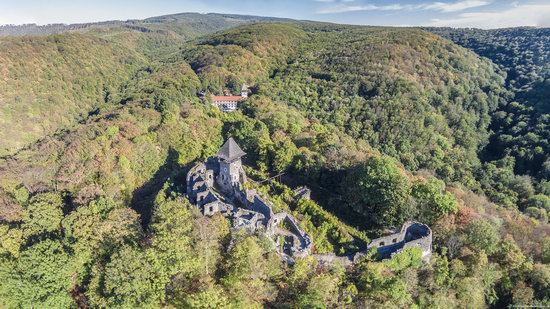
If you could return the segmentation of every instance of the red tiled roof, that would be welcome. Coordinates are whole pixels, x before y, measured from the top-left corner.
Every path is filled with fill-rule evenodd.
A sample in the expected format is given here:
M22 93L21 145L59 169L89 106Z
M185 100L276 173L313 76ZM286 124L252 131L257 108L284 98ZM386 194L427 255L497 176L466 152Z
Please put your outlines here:
M214 103L222 101L225 101L236 102L244 100L244 98L240 96L212 96L212 100Z

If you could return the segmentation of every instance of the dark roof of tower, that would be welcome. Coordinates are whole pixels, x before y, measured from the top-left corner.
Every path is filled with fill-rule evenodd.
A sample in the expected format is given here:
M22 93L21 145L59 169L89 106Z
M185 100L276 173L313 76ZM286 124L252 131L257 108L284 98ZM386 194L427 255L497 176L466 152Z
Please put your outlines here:
M232 161L240 158L246 154L239 146L231 136L220 149L217 154L217 157L226 161Z

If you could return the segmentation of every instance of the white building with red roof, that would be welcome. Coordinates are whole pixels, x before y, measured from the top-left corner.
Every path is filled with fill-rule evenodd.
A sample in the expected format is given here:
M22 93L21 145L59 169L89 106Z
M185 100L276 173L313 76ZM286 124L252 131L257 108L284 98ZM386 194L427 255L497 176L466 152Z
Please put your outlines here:
M211 97L213 105L217 107L224 112L230 112L236 110L238 107L239 103L246 99L248 96L248 87L244 84L241 89L241 96L236 96L232 95L228 90L224 90L224 95L220 96L212 95Z

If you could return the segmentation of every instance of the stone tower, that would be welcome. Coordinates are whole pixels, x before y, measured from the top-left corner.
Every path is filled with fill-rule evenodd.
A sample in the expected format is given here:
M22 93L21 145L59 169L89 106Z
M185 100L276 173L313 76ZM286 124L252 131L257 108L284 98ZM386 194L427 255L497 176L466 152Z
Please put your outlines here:
M246 154L238 145L233 138L229 138L221 148L216 155L219 161L219 174L216 179L217 183L223 192L229 193L233 192L233 188L239 188L241 183L245 182L245 174L243 168L242 169L241 157Z

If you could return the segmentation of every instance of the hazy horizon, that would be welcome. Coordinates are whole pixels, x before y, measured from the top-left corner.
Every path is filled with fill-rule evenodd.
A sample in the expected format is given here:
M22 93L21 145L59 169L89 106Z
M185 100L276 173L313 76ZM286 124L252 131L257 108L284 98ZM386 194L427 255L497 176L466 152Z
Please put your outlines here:
M262 0L227 1L215 0L188 0L184 1L164 0L154 2L143 0L135 1L123 0L110 2L105 0L90 2L82 1L55 0L44 3L34 0L22 0L15 4L0 0L3 9L0 13L0 25L17 25L34 24L38 25L91 23L117 20L121 21L143 19L159 16L187 13L206 14L210 13L247 15L307 20L345 24L383 26L429 26L462 28L467 27L487 29L513 27L546 27L550 25L550 2L540 0L522 1L468 0L442 1L418 0L382 1L348 0L305 0L293 1L285 0L274 3Z

